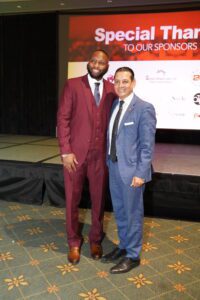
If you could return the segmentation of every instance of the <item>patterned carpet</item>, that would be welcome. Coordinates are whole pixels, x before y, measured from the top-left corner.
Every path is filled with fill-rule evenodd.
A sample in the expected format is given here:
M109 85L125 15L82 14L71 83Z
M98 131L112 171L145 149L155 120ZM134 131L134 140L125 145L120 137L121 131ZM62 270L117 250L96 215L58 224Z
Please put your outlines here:
M67 247L65 233L65 209L45 205L41 206L28 205L4 201L0 201L0 299L10 300L33 299L42 300L46 299L75 300L120 300L127 299L142 300L157 299L168 300L178 299L182 300L191 299L200 299L200 251L199 247L200 223L165 219L145 218L144 223L144 238L141 265L128 273L120 275L110 275L109 270L112 265L94 261L90 257L88 238L90 219L90 210L80 209L80 220L83 225L84 243L82 249L81 262L75 266L70 265L67 260ZM118 242L116 225L112 213L106 213L104 221L106 236L103 243L104 252L108 251Z

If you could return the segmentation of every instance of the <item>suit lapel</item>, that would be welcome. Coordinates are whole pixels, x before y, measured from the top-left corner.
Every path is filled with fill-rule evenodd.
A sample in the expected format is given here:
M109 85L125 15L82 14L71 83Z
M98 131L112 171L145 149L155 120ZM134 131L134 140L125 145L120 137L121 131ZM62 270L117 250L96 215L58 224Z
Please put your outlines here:
M134 95L124 115L120 123L119 129L118 131L118 135L123 127L123 123L124 124L126 120L132 112L134 108L134 106L136 102L136 98L137 98L135 94Z
M105 79L103 79L103 91L102 98L100 102L100 105L103 104L106 99L106 95L108 94L107 91L108 87L107 83Z
M92 115L92 102L90 101L94 100L91 98L93 97L90 87L87 77L87 75L86 75L82 77L83 93L84 91L83 95L85 103L86 103L89 114Z
M119 100L118 97L113 103L110 115L112 115L113 112L118 104Z
M111 110L110 115L108 128L107 133L107 141L109 141L109 133L110 123L113 112L118 104L119 100L118 98L114 100Z

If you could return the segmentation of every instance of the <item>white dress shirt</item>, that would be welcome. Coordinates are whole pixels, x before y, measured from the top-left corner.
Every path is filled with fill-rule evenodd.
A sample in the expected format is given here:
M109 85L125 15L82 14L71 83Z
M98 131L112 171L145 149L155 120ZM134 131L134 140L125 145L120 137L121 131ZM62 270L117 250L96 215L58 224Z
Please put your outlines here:
M103 90L103 79L102 79L98 81L97 80L93 78L88 74L88 79L91 90L94 96L95 83L97 82L100 83L99 88L100 95L100 99L102 98Z

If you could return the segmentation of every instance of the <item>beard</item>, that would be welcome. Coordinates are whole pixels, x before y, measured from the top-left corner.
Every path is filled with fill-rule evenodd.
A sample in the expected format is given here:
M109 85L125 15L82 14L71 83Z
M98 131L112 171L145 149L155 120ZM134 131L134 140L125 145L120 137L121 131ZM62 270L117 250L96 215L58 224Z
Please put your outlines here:
M94 73L93 74L92 67L91 69L89 62L87 65L87 70L90 76L95 79L97 80L101 80L106 73L107 73L108 69L109 66L107 66L102 70L97 73L98 74Z

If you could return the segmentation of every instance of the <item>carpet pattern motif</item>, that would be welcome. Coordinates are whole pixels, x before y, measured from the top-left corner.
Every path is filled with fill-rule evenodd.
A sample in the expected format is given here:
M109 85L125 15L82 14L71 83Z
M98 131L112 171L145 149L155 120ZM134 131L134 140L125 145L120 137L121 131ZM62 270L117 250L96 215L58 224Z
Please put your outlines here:
M200 299L200 274L199 270L200 264L200 224L194 222L144 217L144 229L143 250L141 254L141 265L128 273L117 275L110 275L109 270L113 264L104 264L99 261L94 261L90 256L90 251L88 241L88 236L90 225L90 210L80 208L80 221L83 226L84 241L81 252L81 259L79 264L74 266L68 263L67 256L68 247L66 242L65 225L65 209L44 205L38 206L0 200L0 299L11 300L34 299L44 300L48 299L65 300L116 300L131 299L148 300L153 299L166 300L181 299L179 300ZM103 248L105 253L111 250L118 242L117 229L113 213L106 212L104 219L104 229L106 236L103 242Z

